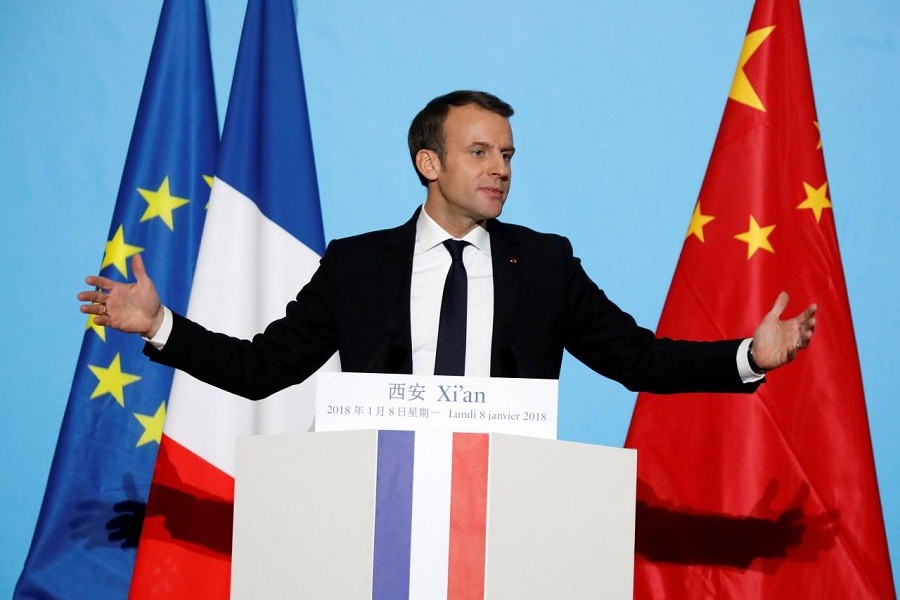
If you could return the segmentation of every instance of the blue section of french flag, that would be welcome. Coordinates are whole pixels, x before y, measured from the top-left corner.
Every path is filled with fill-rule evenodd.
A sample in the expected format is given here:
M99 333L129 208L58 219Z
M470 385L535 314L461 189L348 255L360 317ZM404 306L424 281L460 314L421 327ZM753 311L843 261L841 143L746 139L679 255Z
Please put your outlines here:
M267 218L285 230L319 256L324 253L325 245L314 158L293 4L288 0L251 0L248 4L223 134L217 176L254 203Z
M378 452L376 478L376 517L374 537L373 572L373 599L409 598L410 541L413 495L413 474L415 433L410 431L380 431L378 438Z

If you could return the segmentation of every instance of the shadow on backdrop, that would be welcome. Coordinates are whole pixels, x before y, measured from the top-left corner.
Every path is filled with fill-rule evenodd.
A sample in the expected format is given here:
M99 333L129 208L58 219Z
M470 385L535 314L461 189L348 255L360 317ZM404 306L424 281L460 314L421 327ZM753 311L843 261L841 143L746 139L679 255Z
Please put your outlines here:
M120 492L123 498L115 500L88 500L77 503L75 507L75 516L68 521L71 539L75 541L83 541L86 549L105 547L113 548L118 547L124 550L132 550L137 547L143 523L146 504L141 498L130 474L123 476L123 484Z
M774 502L781 484L773 479L748 515L731 515L704 513L661 500L649 484L639 478L636 511L635 553L651 562L690 565L724 566L770 572L777 569L779 561L769 561L764 559L784 559L792 561L811 561L835 544L838 511L814 514L804 508L811 493L807 482L799 486L792 500L783 508L776 508Z
M123 498L117 501L91 500L79 502L76 506L76 515L68 522L71 540L82 541L87 550L104 547L131 550L137 548L146 518L161 517L163 526L172 539L199 545L217 555L230 556L232 548L233 503L219 499L192 493L183 481L178 481L179 487L164 485L153 485L150 505L141 500L131 477L127 476L122 489Z

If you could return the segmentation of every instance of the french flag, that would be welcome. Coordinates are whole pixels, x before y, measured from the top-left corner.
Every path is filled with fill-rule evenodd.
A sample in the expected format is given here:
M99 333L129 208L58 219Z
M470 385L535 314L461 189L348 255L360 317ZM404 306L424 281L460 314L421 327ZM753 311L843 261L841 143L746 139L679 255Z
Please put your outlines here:
M484 598L488 487L489 434L438 432L379 431L376 476L372 592L372 600L397 600L409 598L437 598L477 600Z
M249 0L220 149L219 164L213 185L187 312L188 317L213 330L248 339L284 313L284 307L311 277L325 248L324 238L293 4L290 0ZM313 387L306 382L257 403L220 391L179 372L175 375L130 591L130 598L229 598L236 436L252 434L311 430L314 416ZM336 369L336 357L325 368Z

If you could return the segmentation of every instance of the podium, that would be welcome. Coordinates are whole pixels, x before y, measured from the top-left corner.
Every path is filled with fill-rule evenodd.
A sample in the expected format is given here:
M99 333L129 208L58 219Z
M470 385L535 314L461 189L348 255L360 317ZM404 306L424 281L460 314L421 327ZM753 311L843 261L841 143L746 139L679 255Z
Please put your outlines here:
M233 599L265 598L370 599L431 598L539 599L554 598L631 598L633 583L636 451L497 433L463 433L443 431L360 430L243 437L237 443L232 578Z

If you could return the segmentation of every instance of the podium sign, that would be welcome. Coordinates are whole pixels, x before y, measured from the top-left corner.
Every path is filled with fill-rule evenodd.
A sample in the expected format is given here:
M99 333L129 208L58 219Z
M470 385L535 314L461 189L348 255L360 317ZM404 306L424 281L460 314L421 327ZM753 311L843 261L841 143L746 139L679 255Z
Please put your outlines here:
M557 434L558 380L352 373L321 373L317 375L315 431L337 431L366 429L427 430L484 433L505 433L555 439Z

